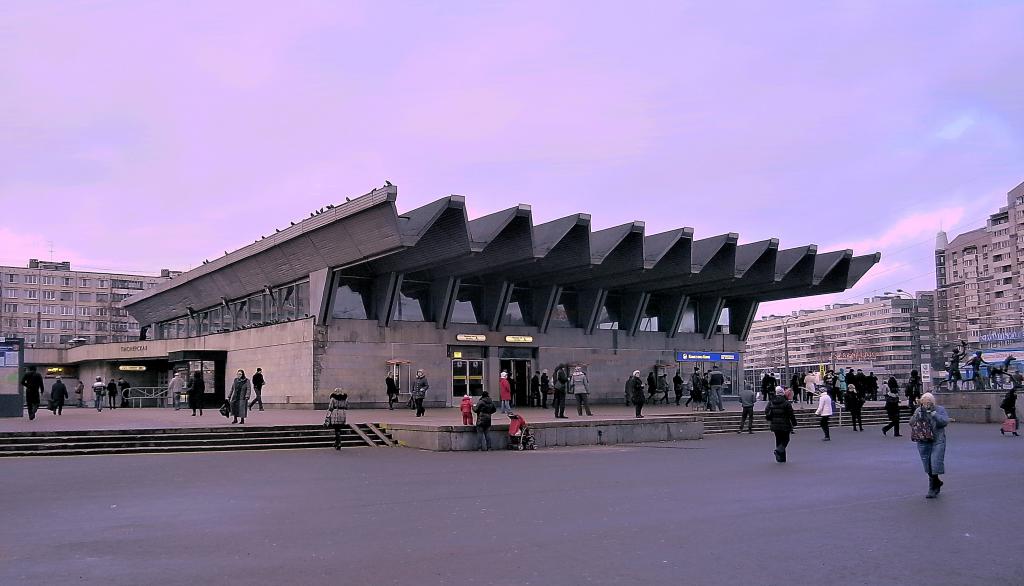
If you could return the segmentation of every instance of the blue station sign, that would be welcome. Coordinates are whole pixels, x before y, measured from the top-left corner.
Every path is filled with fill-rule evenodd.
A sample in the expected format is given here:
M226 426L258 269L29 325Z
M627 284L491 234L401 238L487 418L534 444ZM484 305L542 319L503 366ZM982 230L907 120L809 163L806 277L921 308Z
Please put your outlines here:
M678 351L676 354L676 362L734 362L739 361L740 353L697 352L685 351Z

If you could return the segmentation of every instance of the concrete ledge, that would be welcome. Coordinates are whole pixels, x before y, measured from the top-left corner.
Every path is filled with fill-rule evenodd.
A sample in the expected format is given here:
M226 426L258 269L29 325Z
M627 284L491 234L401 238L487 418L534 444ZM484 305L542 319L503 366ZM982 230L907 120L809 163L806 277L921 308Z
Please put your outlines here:
M537 447L593 445L608 445L662 441L695 440L702 439L704 424L699 417L650 417L643 419L628 419L618 420L596 419L531 423ZM383 425L401 446L434 451L465 451L476 450L481 440L473 426L447 425L437 426L418 424L395 423ZM492 449L505 449L508 445L508 424L497 424L490 427L489 436Z

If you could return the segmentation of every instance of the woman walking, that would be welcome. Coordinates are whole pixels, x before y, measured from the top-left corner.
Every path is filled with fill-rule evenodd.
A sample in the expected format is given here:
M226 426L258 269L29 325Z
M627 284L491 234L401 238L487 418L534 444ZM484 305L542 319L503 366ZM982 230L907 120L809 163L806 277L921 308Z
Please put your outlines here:
M679 407L684 391L684 381L680 374L680 369L677 370L672 379L674 396L675 396L675 405Z
M390 373L385 379L386 387L386 392L388 400L389 410L393 410L396 403L397 403L399 395L399 390L394 378Z
M895 429L894 437L901 437L900 430L900 407L898 390L887 384L887 388L884 396L885 408L889 423L882 428L883 436L891 429Z
M827 391L823 391L819 397L818 406L815 412L820 418L819 423L824 435L822 441L830 441L829 420L833 412L832 407L832 400ZM848 385L847 395L851 394L852 385Z
M477 405L472 408L477 413L476 432L480 437L480 451L487 451L491 448L488 434L491 426L491 415L497 410L487 391L483 391Z
M192 379L186 390L188 395L188 405L193 411L192 416L196 416L197 411L201 417L203 413L203 407L205 388L205 383L201 371L194 371Z
M644 390L644 384L640 377L640 370L634 370L629 380L631 392L631 399L635 407L635 418L643 418L642 410L645 403Z
M906 393L908 401L908 408L912 410L914 409L918 400L922 396L923 383L920 375L916 369L911 371L910 377L906 389Z
M790 401L786 399L784 387L777 386L765 410L765 416L775 437L776 443L774 454L777 462L785 464L787 457L786 450L788 446L792 432L797 423L794 410Z
M232 424L239 423L244 424L248 406L248 402L251 392L251 386L250 382L246 377L244 371L240 369L237 374L232 384L231 391L229 398L230 412L233 417Z
M429 388L429 384L423 370L419 369L416 373L416 377L413 383L412 395L416 410L416 417L420 417L425 414L424 399Z
M848 385L848 390L844 396L845 406L850 413L852 426L854 431L858 431L858 425L859 431L863 431L862 414L862 407L865 401L857 390L854 385Z
M915 411L910 420L912 432L912 438L917 444L918 451L926 473L929 478L929 489L926 495L929 499L937 497L944 483L939 477L944 473L944 456L946 445L946 438L945 429L949 422L949 416L944 408L936 404L934 396L930 393L926 393L920 397L920 405Z
M340 388L335 388L330 397L330 401L328 407L328 415L331 427L334 431L335 435L334 450L340 450L341 446L341 433L346 424L347 418L347 394L343 393Z

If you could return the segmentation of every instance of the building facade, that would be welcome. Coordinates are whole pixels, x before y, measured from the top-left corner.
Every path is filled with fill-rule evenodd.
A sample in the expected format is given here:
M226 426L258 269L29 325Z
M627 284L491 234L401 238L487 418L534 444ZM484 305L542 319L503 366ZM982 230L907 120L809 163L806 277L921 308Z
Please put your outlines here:
M1007 205L988 218L986 226L963 233L949 241L945 231L937 235L935 251L936 279L936 332L941 352L946 357L962 339L972 348L986 350L1024 342L1024 182L1009 192Z
M905 293L868 298L857 304L834 304L819 310L802 310L786 316L768 316L754 322L743 352L747 383L756 386L763 372L780 373L787 379L792 373L854 367L875 373L880 379L895 376L902 384L907 381L912 370L924 371L926 376L932 369L934 292L920 292L913 296ZM789 374L785 373L788 354Z
M20 337L31 348L58 348L69 344L123 342L140 338L140 325L122 306L121 302L131 295L151 288L177 274L167 270L162 271L161 276L144 276L73 270L69 262L54 262L31 259L25 267L0 266L0 337Z
M302 221L125 300L124 307L143 327L140 342L68 348L64 360L78 369L82 378L108 375L117 368L133 372L133 385L163 385L169 372L202 370L215 384L207 384L210 403L223 398L230 373L263 369L267 381L262 400L276 407L308 407L324 404L333 388L345 389L353 406L386 405L385 375L395 376L403 394L411 390L415 371L423 368L429 381L428 404L448 405L463 395L496 390L500 372L507 372L522 403L531 375L563 365L581 365L588 373L592 401L622 400L624 381L635 368L670 376L720 365L737 387L741 379L741 348L760 302L846 290L878 262L879 254L856 256L848 250L819 254L813 245L781 250L776 239L740 245L736 233L695 240L689 227L647 236L642 221L594 231L586 213L534 225L530 206L522 205L470 220L462 196L450 196L402 214L396 210L397 188L389 185L336 206L328 206Z

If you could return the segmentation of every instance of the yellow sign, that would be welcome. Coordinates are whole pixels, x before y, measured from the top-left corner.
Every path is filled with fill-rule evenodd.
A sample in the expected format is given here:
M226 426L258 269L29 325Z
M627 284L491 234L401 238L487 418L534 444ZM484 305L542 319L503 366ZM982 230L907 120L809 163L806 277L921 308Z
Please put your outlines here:
M509 343L532 343L534 337L530 336L510 335L505 337L505 341Z
M469 342L486 342L486 335L478 334L459 334L455 337L458 341Z
M458 351L454 351L456 352L453 352L453 358L458 359L462 358L462 352Z
M47 374L62 374L64 371L63 367L50 367L46 369Z
M146 366L136 365L119 365L119 371L141 372L146 370Z

